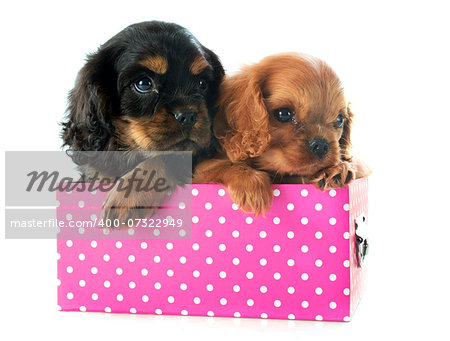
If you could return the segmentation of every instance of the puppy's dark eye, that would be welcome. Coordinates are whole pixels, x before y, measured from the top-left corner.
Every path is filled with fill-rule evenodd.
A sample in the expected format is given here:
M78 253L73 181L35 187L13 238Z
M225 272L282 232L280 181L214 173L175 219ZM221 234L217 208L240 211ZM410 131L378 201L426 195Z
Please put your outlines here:
M342 128L344 121L344 115L341 113L340 113L337 118L336 123L336 127L341 128Z
M198 83L198 87L201 91L205 91L206 90L208 85L206 80L202 79L200 79Z
M276 119L281 122L284 123L291 121L294 117L294 112L292 109L288 108L279 108L275 110L274 109L273 113Z
M137 91L141 93L146 93L150 91L153 87L153 84L151 79L147 77L143 77L134 83L134 86Z

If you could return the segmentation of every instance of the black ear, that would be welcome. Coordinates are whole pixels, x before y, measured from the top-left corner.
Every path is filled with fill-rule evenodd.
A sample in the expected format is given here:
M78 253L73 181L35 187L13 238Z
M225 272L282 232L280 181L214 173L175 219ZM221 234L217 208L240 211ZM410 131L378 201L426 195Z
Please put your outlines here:
M221 63L218 56L212 51L203 46L202 47L205 53L207 61L209 62L212 67L213 67L215 76L218 83L220 83L225 74L225 72Z
M69 94L69 103L67 111L67 121L63 123L62 137L63 139L63 146L68 146L70 151L98 151L107 149L107 145L114 131L114 128L111 122L111 117L119 106L119 101L117 93L117 73L115 70L115 62L120 53L119 49L112 44L101 46L98 51L87 58L87 62L79 72L77 78L74 89ZM74 160L76 163L81 164L88 161Z

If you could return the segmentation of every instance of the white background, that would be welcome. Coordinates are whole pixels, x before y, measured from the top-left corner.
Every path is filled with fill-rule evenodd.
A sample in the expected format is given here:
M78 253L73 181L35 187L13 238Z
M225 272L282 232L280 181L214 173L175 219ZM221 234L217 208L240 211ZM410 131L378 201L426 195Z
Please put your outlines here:
M334 68L342 80L356 116L352 139L357 154L369 163L374 172L370 179L370 218L371 238L369 287L351 323L337 323L296 321L123 315L88 313L65 313L56 311L56 246L54 240L0 240L0 337L10 334L9 339L66 339L136 340L151 339L207 340L252 339L265 340L284 339L362 340L425 337L431 340L446 338L450 307L449 290L450 196L449 173L450 86L449 13L444 1L377 1L372 3L360 1L193 1L111 1L42 1L2 2L0 24L0 90L0 134L2 150L60 150L59 124L64 114L67 94L86 55L126 26L135 22L157 19L176 22L188 28L200 41L218 54L228 72L233 73L244 63L256 62L265 55L285 51L301 51L323 58ZM0 172L4 174L4 155L2 151ZM3 209L0 219L3 232Z

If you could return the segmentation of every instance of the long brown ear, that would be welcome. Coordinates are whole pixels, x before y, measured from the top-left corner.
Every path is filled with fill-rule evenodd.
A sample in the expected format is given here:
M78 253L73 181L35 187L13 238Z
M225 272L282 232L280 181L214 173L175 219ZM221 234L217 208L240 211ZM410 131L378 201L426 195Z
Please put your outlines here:
M343 132L339 142L341 153L341 159L344 161L348 161L349 163L352 159L351 150L350 152L351 146L351 142L350 135L353 122L353 118L354 116L350 108L350 104L348 104L347 107L347 115L344 122Z
M219 102L219 107L214 124L214 132L231 161L243 160L261 155L270 141L269 124L268 116L261 89L262 77L255 68L249 67L239 74L229 78L225 78L221 86Z

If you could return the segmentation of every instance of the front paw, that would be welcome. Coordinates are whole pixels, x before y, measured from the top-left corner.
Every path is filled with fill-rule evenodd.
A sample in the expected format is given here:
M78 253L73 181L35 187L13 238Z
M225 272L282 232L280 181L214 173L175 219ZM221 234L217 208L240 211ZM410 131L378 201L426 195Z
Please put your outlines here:
M228 189L231 199L239 206L241 210L247 213L252 213L256 216L263 215L270 210L273 200L273 194L271 182L269 177L266 173L258 172L245 179L236 179L236 182L228 184Z
M320 189L325 190L342 187L348 184L355 179L355 171L349 162L341 162L339 164L322 170L313 177L309 182L315 185Z

